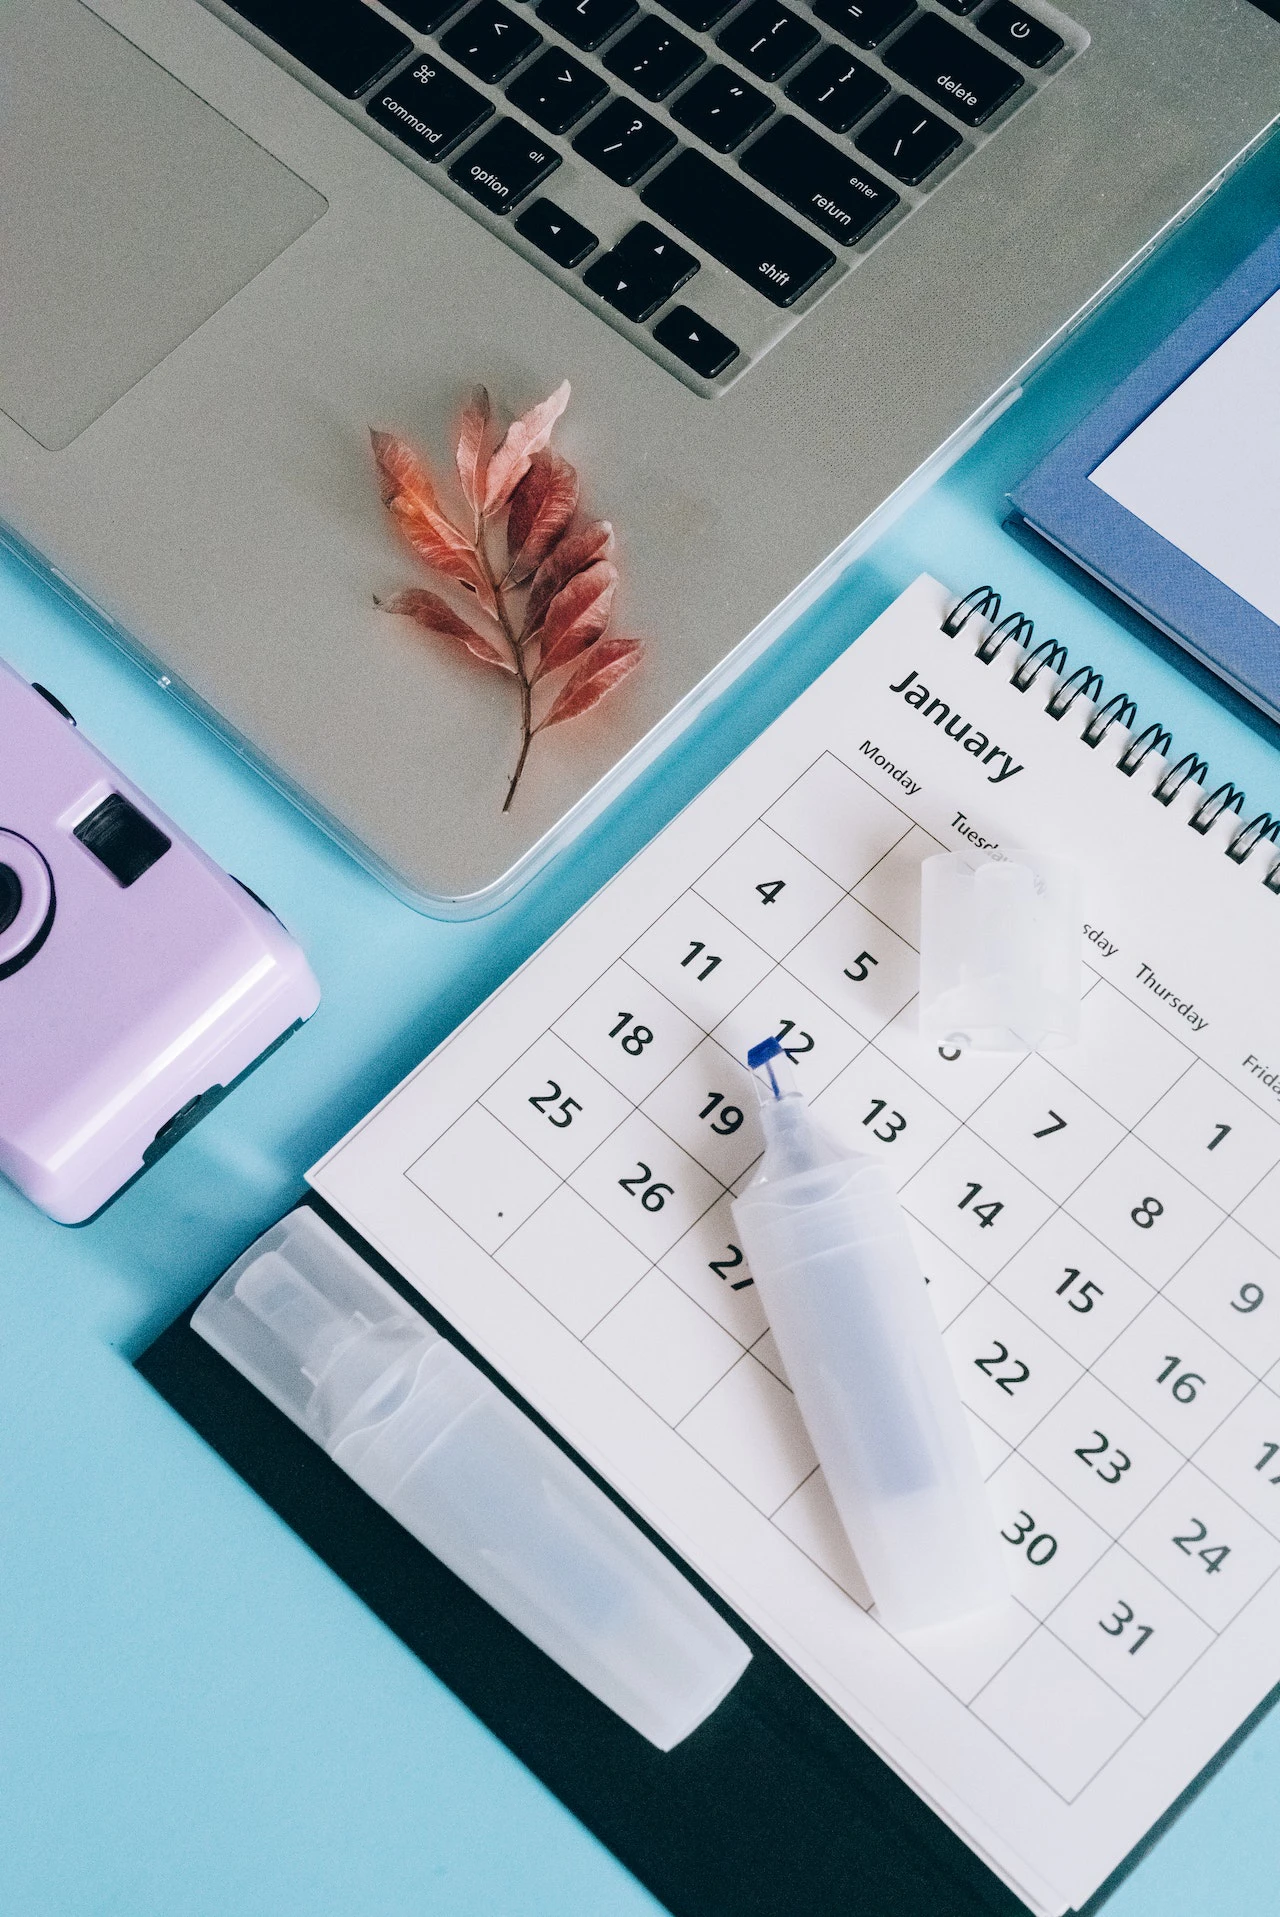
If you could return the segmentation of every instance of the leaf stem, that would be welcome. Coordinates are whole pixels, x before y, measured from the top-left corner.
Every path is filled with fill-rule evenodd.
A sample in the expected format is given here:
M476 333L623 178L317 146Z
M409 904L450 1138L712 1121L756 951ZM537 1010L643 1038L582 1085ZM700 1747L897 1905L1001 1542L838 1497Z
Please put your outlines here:
M522 738L520 751L508 788L502 809L505 814L510 809L530 751L535 729L532 724L532 685L528 672L523 648L512 624L505 596L510 570L499 581L495 576L487 548L485 516L481 513L478 519L476 543L477 555L486 579L492 591L500 626L510 648L520 689Z

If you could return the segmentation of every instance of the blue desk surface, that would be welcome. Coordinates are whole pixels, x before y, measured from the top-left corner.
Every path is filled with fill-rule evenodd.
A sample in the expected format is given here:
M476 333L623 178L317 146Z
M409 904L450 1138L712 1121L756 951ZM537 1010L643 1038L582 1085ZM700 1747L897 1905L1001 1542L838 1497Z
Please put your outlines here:
M1224 753L1225 711L1207 678L1164 644L1152 645L1001 530L1005 490L1280 218L1280 146L1274 140L1055 360L983 442L882 540L848 578L582 842L501 913L472 924L433 923L392 900L17 563L0 558L0 653L59 692L90 736L199 841L273 903L309 951L325 992L315 1020L98 1222L76 1233L53 1226L7 1188L0 1190L0 1909L9 1917L639 1917L660 1907L140 1381L129 1360L301 1191L303 1170L715 773L921 569L962 587L993 578L1011 605L1027 605L1213 761L1276 806L1280 736L1234 701L1252 736ZM1280 1711L1258 1725L1110 1900L1115 1917L1280 1911Z

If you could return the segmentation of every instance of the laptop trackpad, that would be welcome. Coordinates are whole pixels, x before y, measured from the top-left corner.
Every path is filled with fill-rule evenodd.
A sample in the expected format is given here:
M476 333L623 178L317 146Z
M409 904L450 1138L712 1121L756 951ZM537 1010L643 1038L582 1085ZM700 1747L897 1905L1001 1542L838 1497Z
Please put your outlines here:
M77 0L0 0L0 408L48 450L62 449L313 223L326 209L325 199Z

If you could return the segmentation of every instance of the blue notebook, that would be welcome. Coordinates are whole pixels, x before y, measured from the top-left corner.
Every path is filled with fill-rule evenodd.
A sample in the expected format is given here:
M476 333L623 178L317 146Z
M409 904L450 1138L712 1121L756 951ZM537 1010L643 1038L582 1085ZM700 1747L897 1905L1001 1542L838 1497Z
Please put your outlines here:
M1027 523L1271 716L1280 719L1280 236L1277 230L1011 493L1013 505Z

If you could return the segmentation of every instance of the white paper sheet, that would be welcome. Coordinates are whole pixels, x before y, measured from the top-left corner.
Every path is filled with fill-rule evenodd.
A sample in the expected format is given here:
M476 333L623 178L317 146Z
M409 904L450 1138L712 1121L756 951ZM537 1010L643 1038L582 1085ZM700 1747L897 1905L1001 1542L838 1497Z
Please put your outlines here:
M1280 623L1280 295L1274 294L1163 401L1090 475L1093 483L1274 622Z

